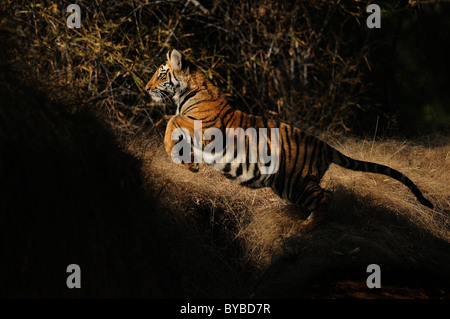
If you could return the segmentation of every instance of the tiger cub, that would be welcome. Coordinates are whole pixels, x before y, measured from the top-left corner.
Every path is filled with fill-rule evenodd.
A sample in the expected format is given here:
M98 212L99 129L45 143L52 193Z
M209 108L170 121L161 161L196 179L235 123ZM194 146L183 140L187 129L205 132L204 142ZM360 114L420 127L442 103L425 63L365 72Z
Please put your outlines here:
M424 197L416 185L406 176L394 169L383 165L351 159L324 142L312 136L307 135L299 129L277 120L247 114L232 108L214 85L208 81L203 72L192 63L185 59L179 51L173 50L167 53L167 61L160 66L144 88L156 103L171 97L177 106L176 113L168 122L164 139L165 151L172 157L174 147L180 140L173 137L174 130L181 129L188 131L191 139L195 136L195 122L201 120L201 133L205 134L208 129L214 128L226 136L229 129L248 128L262 129L277 128L278 136L267 134L262 144L251 144L249 136L244 136L246 145L244 161L236 161L236 151L233 152L234 158L225 162L207 162L216 170L242 185L256 188L271 187L279 196L307 209L311 213L300 227L300 232L310 231L324 218L329 208L332 197L331 193L323 189L318 184L332 162L351 170L383 174L392 177L407 186L421 204L433 208L432 203ZM277 170L267 174L267 163L249 160L250 153L265 144L270 145L274 143L277 136ZM198 164L185 160L184 165L194 172L198 170ZM201 147L206 148L214 140L202 138Z

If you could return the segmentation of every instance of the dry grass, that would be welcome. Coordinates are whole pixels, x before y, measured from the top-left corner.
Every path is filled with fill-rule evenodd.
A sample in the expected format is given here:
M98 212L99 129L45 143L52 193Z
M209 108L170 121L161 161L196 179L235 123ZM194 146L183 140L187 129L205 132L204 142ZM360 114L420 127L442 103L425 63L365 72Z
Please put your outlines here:
M269 189L254 190L238 186L203 164L198 174L190 173L182 166L171 163L161 147L161 136L129 145L130 150L142 158L149 185L157 185L161 192L159 199L167 205L174 223L190 229L189 244L184 244L184 249L190 249L206 239L216 248L202 251L217 261L236 273L230 293L234 296L285 297L312 297L399 298L448 296L448 277L444 273L450 264L449 189L449 163L450 142L448 138L440 137L428 142L426 146L393 140L377 142L348 139L334 142L341 151L356 158L386 164L403 172L416 182L435 205L434 211L418 203L408 189L396 181L383 176L350 171L333 165L324 177L323 186L334 191L335 197L327 220L310 234L300 237L292 234L291 230L297 220L305 217L304 213L298 212L294 206L282 200ZM384 272L385 291L378 293L365 289L365 267L373 262L379 264ZM214 282L221 282L222 272L211 274ZM430 283L421 281L428 270ZM443 282L440 287L430 287L438 280ZM240 277L242 271L250 276L244 280ZM234 252L226 251L230 244Z
M7 0L1 2L0 35L8 50L1 50L1 79L0 139L3 163L1 213L6 257L1 261L1 296L134 297L360 297L449 297L450 236L449 231L449 138L443 136L417 142L338 140L330 141L347 155L389 165L408 175L436 205L434 211L421 206L403 185L386 177L360 173L332 167L322 183L336 194L328 218L316 231L302 237L290 234L293 224L305 215L267 189L253 190L239 187L205 166L195 175L170 162L162 150L160 131L153 137L144 134L164 115L172 112L165 108L153 108L142 87L164 57L164 50L172 46L183 50L222 89L233 104L253 113L268 113L300 125L311 125L334 133L346 131L357 109L364 105L377 106L365 94L371 85L370 64L374 45L359 26L366 16L363 3L318 1L277 3L270 1L250 3L241 0L239 5L225 1L203 2L209 13L186 1L79 1L83 11L83 29L70 31L65 25L67 0L57 5L41 0L26 2ZM71 294L61 282L60 270L74 259L82 261L89 288ZM371 262L381 265L384 291L368 293L365 288L366 268ZM406 4L398 7L399 11L412 7ZM113 137L104 122L118 135ZM11 73L21 81L11 82ZM127 152L117 146L117 138Z
M342 168L334 166L324 178L327 187L336 187L334 181L338 179L338 185L354 190L358 195L373 198L373 204L388 207L401 216L408 218L413 223L419 225L435 235L448 241L450 237L449 229L450 189L450 139L444 136L437 136L431 141L425 141L423 145L413 143L409 141L399 141L391 140L373 143L372 141L352 139L346 139L344 143L337 143L340 150L351 157L366 161L380 163L395 168L411 178L435 205L435 210L429 209L417 202L414 195L400 183L388 177L381 175L356 172L349 172Z
M372 39L371 32L362 32L366 16L365 3L320 0L299 2L295 1L208 1L204 3L208 10L203 10L192 2L183 0L149 2L141 0L128 1L118 0L78 1L82 12L82 29L69 29L66 25L68 0L57 3L41 0L25 2L5 0L0 3L0 10L5 17L0 23L1 28L13 31L17 40L17 60L40 78L52 96L63 99L68 87L80 102L72 107L83 108L89 101L91 108L118 130L136 131L159 121L169 110L165 108L148 108L151 104L143 90L146 82L157 67L164 59L168 49L175 47L187 54L192 61L200 66L210 80L220 87L232 102L241 109L250 113L276 116L306 128L313 127L333 134L349 130L357 112L363 108L378 107L379 101L370 100L367 93L373 82L370 63L377 63L375 52L384 42ZM398 1L396 6L386 10L396 12L413 8L410 4Z

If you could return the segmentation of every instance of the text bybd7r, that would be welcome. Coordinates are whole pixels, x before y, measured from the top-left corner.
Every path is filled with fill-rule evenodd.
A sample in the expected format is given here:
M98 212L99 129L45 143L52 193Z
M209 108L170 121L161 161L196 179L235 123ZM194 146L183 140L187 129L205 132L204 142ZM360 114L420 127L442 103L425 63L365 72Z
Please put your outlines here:
M270 304L262 303L246 303L230 304L226 303L222 306L224 307L208 305L210 306L200 305L194 305L189 303L186 305L181 306L180 313L183 314L204 314L208 316L208 317L212 315L214 311L218 312L222 312L226 314L270 314Z

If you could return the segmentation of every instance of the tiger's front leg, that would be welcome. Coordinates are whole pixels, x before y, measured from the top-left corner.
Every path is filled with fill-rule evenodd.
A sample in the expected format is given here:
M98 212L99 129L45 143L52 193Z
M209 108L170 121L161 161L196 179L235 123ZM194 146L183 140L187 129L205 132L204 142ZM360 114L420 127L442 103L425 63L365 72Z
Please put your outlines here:
M187 130L189 132L191 140L194 135L194 121L186 117L182 116L173 116L167 124L164 141L165 147L166 152L173 161L174 156L176 156L179 154L173 154L172 152L175 145L180 142L181 139L177 139L173 140L172 137L173 131L179 128ZM191 148L190 153L190 161L181 163L188 169L193 172L198 172L199 168L198 163L194 163L194 158L193 153Z

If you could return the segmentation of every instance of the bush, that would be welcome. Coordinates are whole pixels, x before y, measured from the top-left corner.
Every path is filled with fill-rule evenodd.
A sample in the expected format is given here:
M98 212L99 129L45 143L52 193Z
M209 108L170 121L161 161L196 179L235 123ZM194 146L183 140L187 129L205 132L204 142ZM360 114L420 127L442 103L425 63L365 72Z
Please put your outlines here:
M96 101L96 112L119 129L138 130L147 124L156 123L165 113L172 114L170 107L154 108L143 88L155 69L165 58L166 51L173 46L181 50L203 69L208 78L218 85L236 107L251 113L278 117L302 128L310 127L335 133L349 130L356 110L369 102L363 95L372 84L367 79L371 49L365 24L365 5L358 2L324 1L206 1L201 3L197 1L81 1L82 25L81 29L69 29L66 25L68 0L57 4L42 0L25 3L4 0L1 10L12 19L7 24L14 28L24 46L17 50L29 50L24 61L32 72L50 79L53 87L69 86L80 99L80 108L86 100Z

